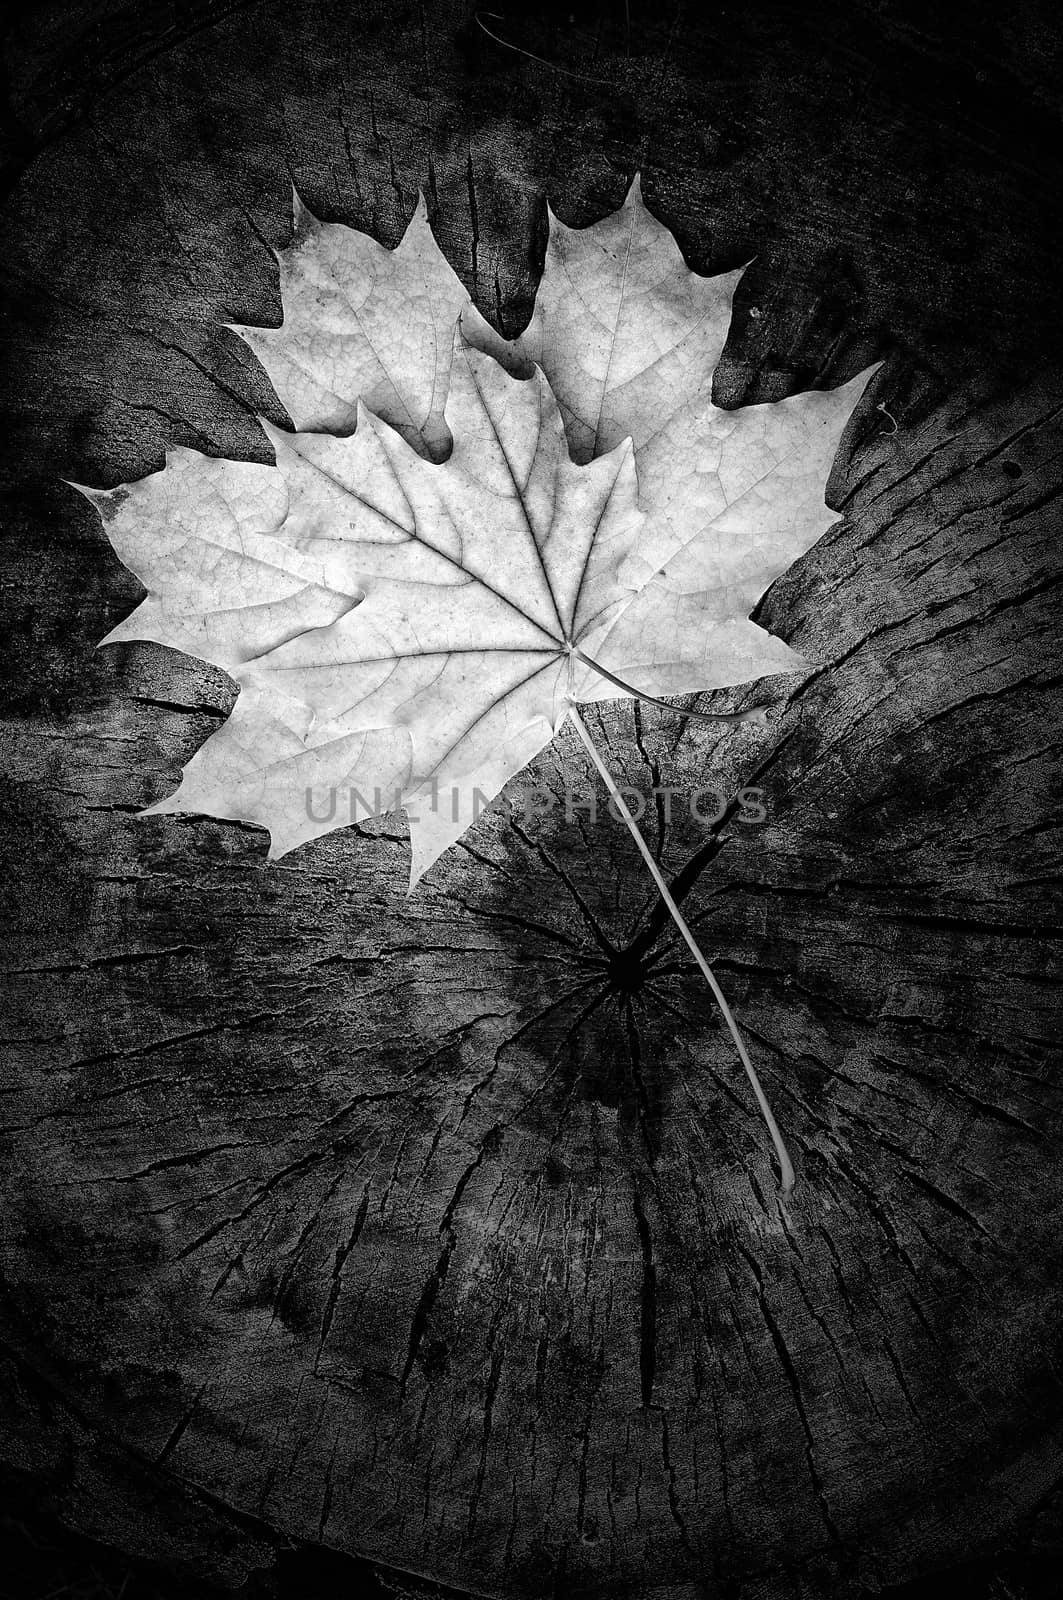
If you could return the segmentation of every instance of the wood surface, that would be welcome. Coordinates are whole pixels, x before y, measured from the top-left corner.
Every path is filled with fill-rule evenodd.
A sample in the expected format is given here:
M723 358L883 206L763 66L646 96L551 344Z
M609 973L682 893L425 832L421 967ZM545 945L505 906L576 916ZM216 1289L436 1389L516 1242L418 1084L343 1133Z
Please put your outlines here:
M0 1459L73 1527L203 1580L237 1587L297 1544L357 1557L405 1591L702 1600L861 1595L991 1554L1022 1528L1057 1537L1060 1479L1059 872L1061 377L1058 17L1046 3L940 11L927 4L560 6L477 13L470 5L122 3L32 8L5 24L4 447L3 996ZM770 400L884 363L843 441L828 496L844 519L770 591L755 615L820 664L800 685L766 686L770 722L718 735L677 713L613 705L587 719L628 785L763 789L764 824L647 810L647 833L735 1008L796 1160L799 1187L782 1207L769 1144L721 1020L619 824L563 811L564 789L591 781L571 728L533 767L559 804L530 819L499 805L406 896L408 846L401 817L344 830L271 865L261 830L194 817L141 818L234 703L224 674L157 646L93 648L141 596L70 480L110 486L160 468L168 445L268 461L256 414L285 420L254 357L222 324L279 322L274 250L288 242L292 181L313 211L395 245L423 188L439 243L485 314L510 335L528 318L546 241L546 205L579 226L617 207L634 174L698 272L748 267L715 391L721 405Z

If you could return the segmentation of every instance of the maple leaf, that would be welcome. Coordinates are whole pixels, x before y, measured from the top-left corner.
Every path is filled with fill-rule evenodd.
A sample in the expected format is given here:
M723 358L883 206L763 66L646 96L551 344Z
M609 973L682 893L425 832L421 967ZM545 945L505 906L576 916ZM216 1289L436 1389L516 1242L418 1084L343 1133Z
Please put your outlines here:
M421 201L400 245L392 252L352 229L319 223L297 200L294 244L279 256L284 322L278 330L237 329L256 351L298 431L267 430L276 466L214 460L189 449L169 450L162 471L111 491L90 491L118 556L146 585L146 600L102 642L151 639L216 663L241 685L234 713L189 762L178 790L149 811L199 811L268 827L274 856L345 823L405 805L411 826L411 886L571 716L604 778L611 782L574 708L584 700L683 695L803 668L802 658L747 616L767 586L832 524L822 493L840 436L870 373L838 388L726 413L711 403L712 374L724 347L738 272L706 279L688 269L671 234L644 209L636 180L621 210L586 230L568 230L553 217L544 274L528 330L508 345L481 318L435 243ZM647 851L639 847L719 999L780 1151L782 1145L726 1004ZM333 795L324 818L307 801L316 789Z
M747 619L764 589L832 523L822 492L840 435L869 374L839 388L727 413L711 404L712 373L724 346L738 272L706 280L688 269L671 235L643 206L636 179L622 209L590 228L570 231L555 219L533 317L523 337L507 346L479 315L434 241L421 201L396 251L344 226L320 224L297 200L294 244L280 256L284 322L279 330L242 329L299 429L293 436L263 424L276 450L276 467L213 460L187 448L169 451L163 471L94 498L118 555L148 588L146 601L102 642L148 638L224 667L242 687L233 715L189 763L178 791L149 811L197 811L267 826L274 858L315 836L402 802L410 813L411 885L557 731L571 702L640 693L655 698L742 683L805 665L786 644ZM351 800L317 821L307 794L328 789Z

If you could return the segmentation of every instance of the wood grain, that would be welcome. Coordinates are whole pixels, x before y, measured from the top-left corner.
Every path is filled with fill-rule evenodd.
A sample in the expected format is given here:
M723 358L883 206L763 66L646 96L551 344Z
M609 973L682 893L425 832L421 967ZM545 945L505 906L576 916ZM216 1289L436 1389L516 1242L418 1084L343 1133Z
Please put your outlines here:
M860 1595L994 1548L1049 1498L1060 1474L1059 871L1061 382L1058 292L1058 21L1047 7L970 8L959 30L922 5L724 6L540 9L485 18L468 6L199 4L77 6L28 15L6 38L4 773L3 1361L10 1377L0 1451L74 1526L230 1585L305 1542L465 1592L504 1596L784 1597ZM565 788L591 782L571 729L533 769L558 802L532 819L500 805L405 898L408 847L400 820L352 828L268 865L261 831L199 818L140 818L233 704L224 675L162 648L93 646L140 598L86 505L60 479L110 485L159 468L168 445L269 460L255 413L285 420L255 360L221 323L279 321L273 249L287 241L292 179L312 209L395 245L423 188L439 242L485 313L510 335L527 320L544 249L546 197L566 223L585 224L619 203L636 168L647 200L703 273L750 261L716 390L723 405L770 399L886 362L844 441L828 496L845 517L763 600L757 615L821 665L756 725L717 738L689 718L626 705L590 713L618 775L635 788L761 787L768 820L749 826L733 804L715 827L651 802L647 832L741 1020L799 1167L794 1202L779 1206L769 1148L720 1020L617 823L564 809Z

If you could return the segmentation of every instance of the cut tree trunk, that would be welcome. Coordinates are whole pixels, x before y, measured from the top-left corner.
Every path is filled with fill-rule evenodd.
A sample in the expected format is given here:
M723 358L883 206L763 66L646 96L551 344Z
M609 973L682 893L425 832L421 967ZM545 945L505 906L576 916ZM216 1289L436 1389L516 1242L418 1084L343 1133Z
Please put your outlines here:
M474 1593L504 1596L843 1596L990 1551L1050 1495L1061 1469L1060 1312L1058 837L1061 376L1053 13L972 6L955 38L899 5L749 6L693 17L672 6L476 14L471 6L200 4L82 5L28 19L8 40L6 502L5 983L2 1362L9 1377L0 1451L75 1527L233 1585L299 1540ZM735 1010L796 1162L796 1193L782 1205L770 1145L720 1016L569 728L525 777L555 804L497 804L408 898L404 819L348 828L271 865L262 831L199 817L141 817L234 703L229 679L171 650L93 646L141 597L87 506L61 479L110 486L160 468L167 446L268 461L255 413L285 421L253 356L222 324L279 321L274 249L288 240L292 179L311 209L395 245L423 188L439 242L485 314L512 335L529 315L551 206L579 226L618 206L637 168L646 198L702 273L749 262L716 391L721 405L767 401L886 362L844 440L827 497L845 518L767 595L756 616L816 663L806 677L716 696L720 710L769 699L769 720L718 734L682 715L621 703L586 714L617 778L650 798L642 825ZM735 804L691 816L691 792L760 789L764 821Z

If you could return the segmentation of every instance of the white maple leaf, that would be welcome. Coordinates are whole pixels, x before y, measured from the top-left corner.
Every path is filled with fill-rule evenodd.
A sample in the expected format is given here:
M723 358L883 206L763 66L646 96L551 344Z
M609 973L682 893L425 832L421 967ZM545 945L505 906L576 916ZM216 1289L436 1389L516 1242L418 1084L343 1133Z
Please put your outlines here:
M484 322L433 240L422 202L394 252L349 228L318 223L297 201L295 243L280 258L284 322L279 330L238 329L259 355L298 432L264 426L276 453L275 467L211 459L187 448L168 451L164 470L110 492L90 490L117 554L146 586L145 601L102 642L151 639L216 663L241 686L234 712L188 764L178 790L149 811L194 811L268 827L273 857L345 823L405 805L411 826L411 886L571 717L603 779L620 798L575 706L595 698L680 696L803 668L802 657L748 617L763 591L833 523L822 495L840 437L870 373L836 389L726 412L711 403L712 375L725 343L737 273L706 279L688 269L671 234L644 209L636 181L622 209L590 228L570 231L553 218L545 270L528 330L509 345ZM792 1166L727 1004L634 823L619 801L651 874L722 1007L779 1154L785 1191L793 1184ZM308 800L322 790L345 801L321 814Z
M273 855L401 801L410 811L411 885L558 730L570 701L623 697L617 678L646 696L687 694L802 668L802 658L747 616L765 588L833 522L822 493L841 432L867 380L728 413L711 404L711 378L725 341L737 273L706 280L687 268L672 236L643 206L636 182L621 210L583 231L552 222L546 267L529 329L507 346L479 316L433 239L422 202L394 252L341 225L320 224L297 201L295 242L280 258L284 321L280 330L243 330L301 432L267 428L277 467L214 460L189 449L170 450L163 471L110 492L91 491L117 553L149 590L143 604L102 642L149 638L222 666L242 687L233 715L188 764L180 788L150 811L197 811L268 827ZM307 791L334 790L344 800L318 821Z

